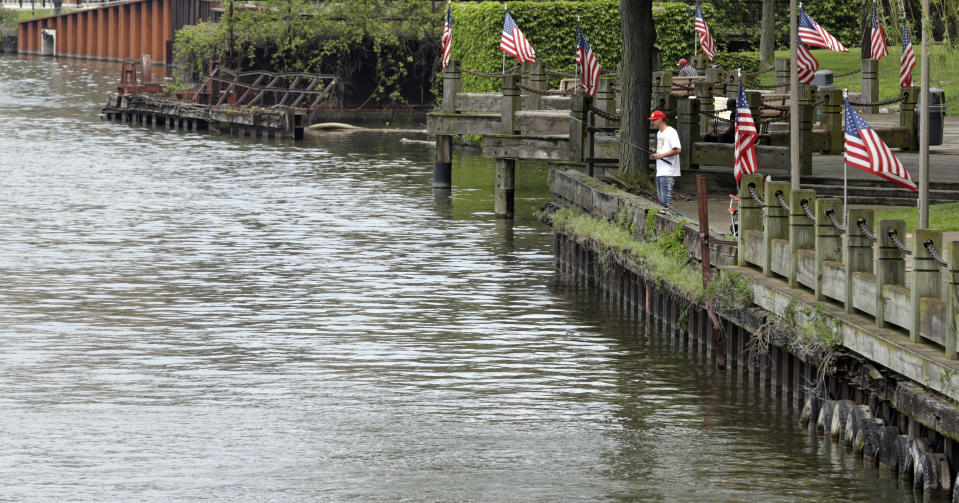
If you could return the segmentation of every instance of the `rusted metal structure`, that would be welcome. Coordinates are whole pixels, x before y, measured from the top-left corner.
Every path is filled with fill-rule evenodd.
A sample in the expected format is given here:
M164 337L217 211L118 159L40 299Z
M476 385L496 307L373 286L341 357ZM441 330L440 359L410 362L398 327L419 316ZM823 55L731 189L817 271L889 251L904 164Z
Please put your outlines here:
M340 101L334 98L337 80L333 75L299 73L283 74L261 71L236 73L224 68L213 67L195 91L177 93L175 97L163 94L160 84L149 81L150 57L145 54L141 59L141 80L137 82L137 66L135 62L123 62L118 92L110 95L107 105L101 110L105 119L149 126L197 131L226 132L235 136L259 138L303 138L305 128L311 121L311 115L314 110L335 105Z
M211 2L207 0L134 0L125 2L110 3L93 8L24 21L19 24L18 37L18 53L64 56L120 61L138 58L143 54L149 54L153 61L172 63L172 42L175 31L184 26L196 23L211 16Z

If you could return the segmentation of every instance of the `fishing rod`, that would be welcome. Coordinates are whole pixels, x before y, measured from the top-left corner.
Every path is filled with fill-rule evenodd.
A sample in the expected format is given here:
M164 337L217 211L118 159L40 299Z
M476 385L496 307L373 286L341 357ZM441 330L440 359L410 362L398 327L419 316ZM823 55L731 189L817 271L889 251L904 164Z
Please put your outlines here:
M633 143L619 136L614 137L621 142L646 153L652 155L656 153ZM568 118L572 120L576 121L588 126L585 122L569 114ZM673 163L673 161L665 158L661 158L662 161L671 166ZM621 133L620 129L617 133Z

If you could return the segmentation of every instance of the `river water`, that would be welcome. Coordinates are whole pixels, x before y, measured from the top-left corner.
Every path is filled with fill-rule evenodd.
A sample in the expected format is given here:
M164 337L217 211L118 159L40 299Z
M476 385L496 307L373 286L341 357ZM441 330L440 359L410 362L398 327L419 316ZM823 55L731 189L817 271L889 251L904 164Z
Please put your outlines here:
M517 172L517 218L512 223L492 218L493 164L475 156L457 155L451 193L431 190L432 148L402 141L403 134L332 135L300 142L263 142L204 134L162 131L101 121L96 112L120 74L115 64L2 56L0 60L0 230L0 500L83 501L912 501L913 495L797 425L797 416L777 397L704 363L600 301L595 291L564 285L554 270L551 233L532 214L548 198L545 167L521 165Z

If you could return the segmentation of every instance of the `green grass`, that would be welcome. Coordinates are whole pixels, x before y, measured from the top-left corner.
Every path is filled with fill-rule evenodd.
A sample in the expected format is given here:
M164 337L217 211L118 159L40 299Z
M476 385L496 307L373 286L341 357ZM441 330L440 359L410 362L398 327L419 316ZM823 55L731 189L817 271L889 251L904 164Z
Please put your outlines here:
M943 45L932 45L930 56L930 80L932 87L944 88L948 107L947 115L959 115L959 53L951 51ZM897 45L889 45L890 54L879 62L879 84L880 100L893 98L899 95L899 60L901 48ZM851 47L848 53L842 53L813 48L812 53L820 63L820 69L830 69L837 75L861 68L860 49ZM853 92L858 93L862 87L859 73L836 79L835 84L838 89L846 88ZM918 63L913 70L913 81L918 82L921 76L920 47L917 40L914 46ZM775 72L771 71L760 77L761 84L772 84L775 79ZM786 58L790 56L787 50L776 51L776 58Z
M628 230L606 221L595 218L573 209L561 209L552 214L551 219L556 230L567 230L577 235L595 240L607 248L644 261L652 274L682 291L690 294L695 298L703 295L703 289L701 272L687 266L686 260L678 260L657 241L642 241L633 237Z
M942 231L959 231L959 202L930 205L930 227ZM906 221L907 232L912 232L918 225L918 208L900 208L880 211L876 213L876 222L880 219L900 219Z

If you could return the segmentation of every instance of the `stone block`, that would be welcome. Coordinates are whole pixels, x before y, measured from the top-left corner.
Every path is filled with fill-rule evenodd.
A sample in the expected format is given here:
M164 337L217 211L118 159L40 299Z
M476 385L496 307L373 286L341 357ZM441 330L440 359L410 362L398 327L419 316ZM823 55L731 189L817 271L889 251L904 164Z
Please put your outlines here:
M784 277L788 276L789 272L790 252L788 240L782 239L773 239L771 242L771 271Z
M824 261L823 264L824 273L823 292L824 297L831 298L839 302L844 302L845 296L845 284L846 280L845 271L845 266L841 262L829 261Z
M876 312L876 278L874 274L867 272L855 272L850 275L851 281L852 303L854 308L874 316Z
M797 282L809 288L815 289L815 251L807 249L801 249L797 251L797 264L798 268L796 276Z

